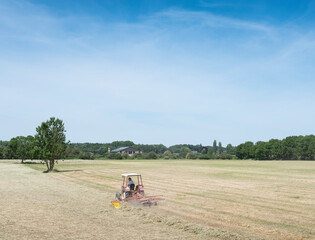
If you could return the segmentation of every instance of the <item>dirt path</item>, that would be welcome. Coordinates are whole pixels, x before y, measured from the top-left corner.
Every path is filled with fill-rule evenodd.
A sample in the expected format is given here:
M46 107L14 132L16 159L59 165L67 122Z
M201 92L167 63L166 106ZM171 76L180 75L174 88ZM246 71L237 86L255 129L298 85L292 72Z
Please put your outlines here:
M76 183L58 179L52 174L46 174L29 168L17 163L0 161L0 239L106 239L116 239L120 238L135 239L239 239L239 236L215 229L190 224L178 218L161 216L149 209L135 209L129 206L124 206L118 211L111 206L112 195L104 191Z

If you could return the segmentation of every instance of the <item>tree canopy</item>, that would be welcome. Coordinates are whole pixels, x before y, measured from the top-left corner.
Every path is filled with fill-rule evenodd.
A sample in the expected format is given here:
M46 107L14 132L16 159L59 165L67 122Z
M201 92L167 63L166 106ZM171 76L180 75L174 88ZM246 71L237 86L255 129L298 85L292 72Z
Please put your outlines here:
M37 133L35 136L35 144L38 149L38 154L39 158L45 161L47 167L47 171L52 171L54 167L55 160L65 158L66 154L66 151L68 143L66 141L65 130L63 121L57 118L52 117L47 121L42 123L40 126L36 128Z
M255 144L252 142L246 142L241 144L236 147L235 151L237 158L242 159L270 160L315 160L315 135L308 135L306 136L289 136L282 140L272 139L267 142L260 141Z

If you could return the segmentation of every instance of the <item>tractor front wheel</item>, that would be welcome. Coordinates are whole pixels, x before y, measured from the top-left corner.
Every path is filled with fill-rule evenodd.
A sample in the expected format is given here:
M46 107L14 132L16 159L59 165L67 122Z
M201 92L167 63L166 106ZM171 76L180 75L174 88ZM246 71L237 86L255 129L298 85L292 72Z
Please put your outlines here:
M116 199L120 201L121 201L121 194L118 192L116 192Z

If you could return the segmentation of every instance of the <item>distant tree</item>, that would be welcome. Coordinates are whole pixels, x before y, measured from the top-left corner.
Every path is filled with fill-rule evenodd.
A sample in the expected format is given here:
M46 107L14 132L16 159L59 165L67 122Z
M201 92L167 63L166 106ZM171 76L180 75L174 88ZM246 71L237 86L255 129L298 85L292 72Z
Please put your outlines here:
M90 160L94 159L94 153L90 152L81 152L78 156L79 159L89 160L90 158Z
M134 159L144 159L144 155L141 153L137 153L130 156L132 157L129 158Z
M223 151L221 142L219 142L218 149L218 153L221 154L222 154Z
M240 159L244 159L253 158L259 160L263 160L267 159L274 160L281 160L279 159L288 160L315 160L315 135L308 135L306 136L289 136L282 140L272 139L267 142L257 142L254 146L252 142L246 142L241 144L236 147L235 152L236 156Z
M134 145L133 147L139 150L140 150L145 153L154 152L158 154L163 154L167 149L168 148L161 144L150 145L144 144L137 144L139 145Z
M270 158L269 155L270 155L270 151L269 150L266 142L260 142L256 144L257 146L256 145L255 155L255 159L262 160L266 160Z
M80 158L79 156L81 155L82 151L77 147L71 148L73 147L68 147L66 150L66 157L70 159L73 159Z
M9 143L9 141L4 141L0 140L0 146L2 146L7 147Z
M241 144L239 144L236 148L236 152L235 150L236 156L239 160L240 159L244 159L245 155L244 150L244 143Z
M17 136L19 137L12 138L9 143L7 149L8 149L8 153L11 159L12 158L17 159L21 159L21 163L24 163L24 160L33 158L34 144L34 137L32 136L26 136L28 137L21 136Z
M232 147L233 148L231 144L227 144L226 149L226 153L228 154L232 154L232 149L233 151Z
M187 153L191 152L190 148L186 147L182 147L180 151L180 158L185 158L187 154Z
M276 139L273 139L269 140L267 144L268 148L269 150L270 148L270 157L269 155L270 160L273 160L282 159L281 150L281 140Z
M25 137L21 137L17 140L19 140L18 150L17 148L17 153L23 164L25 159L31 159L33 158L34 144L35 144L34 137L29 135L30 136Z
M123 159L129 159L129 157L128 153L123 153L122 156Z
M199 159L210 159L210 156L206 154L200 154L196 157Z
M134 143L131 141L115 141L111 143L110 148L113 149L119 148L122 147L134 147Z
M217 143L215 139L213 142L213 146L212 151L215 156L217 153Z
M315 136L313 135L307 135L309 136L300 137L298 145L298 151L299 159L308 160L314 160L315 146Z
M51 117L48 121L44 122L38 127L36 129L37 133L35 136L35 143L39 150L38 154L40 158L45 161L47 167L47 171L51 171L54 169L55 161L59 159L65 158L68 142L66 142L65 130L63 121L57 118Z
M146 159L157 159L157 154L155 152L151 152L147 154Z
M188 159L196 159L197 157L197 155L191 152L189 152L187 153L185 158Z
M207 154L207 152L206 148L203 148L201 152L201 154Z
M169 159L172 154L171 151L168 150L164 152L163 157L165 159Z
M6 147L1 145L0 146L0 159L5 159L6 157Z
M281 141L281 151L282 159L289 160L297 160L298 158L298 152L299 138L296 136L289 136L291 137L287 137Z
M19 137L13 137L15 138L11 138L7 147L7 153L9 158L12 159L18 159L18 156L17 151L19 143L18 138Z
M102 155L106 154L107 152L108 154L108 147L104 146L100 146L102 147L99 147L95 153Z
M208 148L207 154L210 155L214 154L213 153L212 149L213 148L209 147Z
M242 159L250 159L250 158L254 159L255 157L255 147L253 143L249 141L242 144L238 145L235 151L237 158Z
M196 145L184 144L177 144L179 145L174 145L169 147L168 150L169 150L173 153L180 153L183 148L188 148L191 150L189 151L194 151L201 152L203 148L201 144Z
M310 143L309 144L308 151L310 158L310 160L315 160L315 137L314 135L310 135L310 136L312 139Z

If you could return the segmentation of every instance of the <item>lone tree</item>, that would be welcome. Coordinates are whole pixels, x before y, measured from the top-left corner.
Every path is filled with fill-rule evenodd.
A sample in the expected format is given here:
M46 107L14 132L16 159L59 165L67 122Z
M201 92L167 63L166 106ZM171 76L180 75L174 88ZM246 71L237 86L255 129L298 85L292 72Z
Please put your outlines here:
M36 129L37 133L35 136L35 141L38 148L38 152L39 158L45 161L47 167L47 171L52 171L54 168L55 160L65 158L67 146L69 142L66 142L65 130L63 121L57 118L51 117L48 121L44 122L38 127Z

